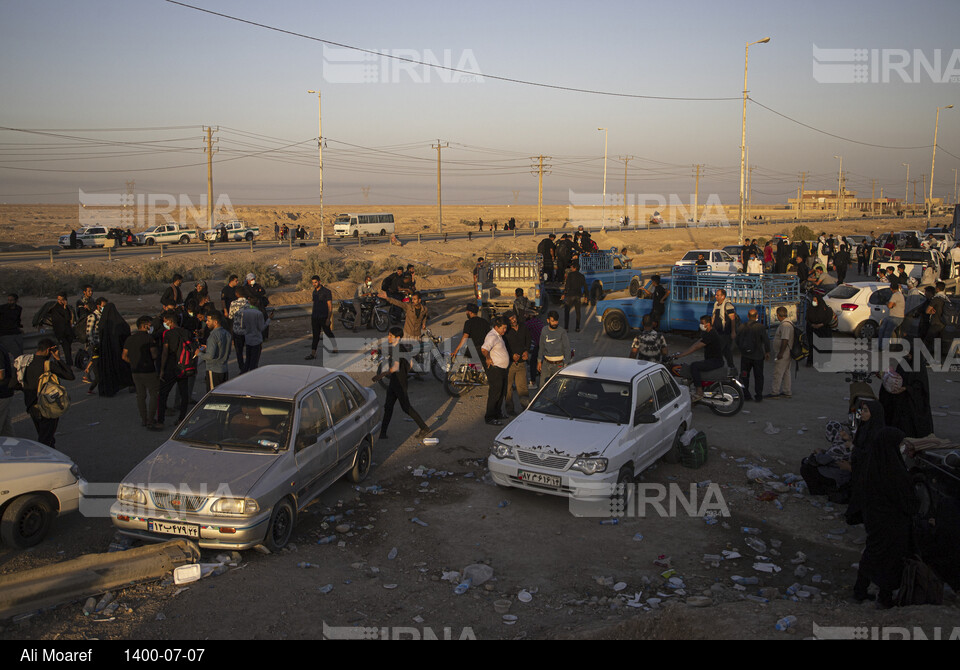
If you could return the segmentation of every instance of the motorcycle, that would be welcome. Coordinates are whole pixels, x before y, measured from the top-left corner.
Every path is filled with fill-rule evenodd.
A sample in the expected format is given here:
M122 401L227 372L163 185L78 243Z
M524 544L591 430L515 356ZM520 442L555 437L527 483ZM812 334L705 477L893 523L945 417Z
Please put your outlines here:
M426 329L418 344L418 350L410 359L410 373L420 382L429 370L438 381L445 382L447 375L447 365L446 357L442 354L443 339ZM385 369L388 362L381 349L373 349L371 353L371 363L376 366L376 372L379 376ZM378 381L383 388L389 388L389 376L384 376ZM400 344L401 352L405 346L411 346L410 342Z
M444 381L444 387L449 396L460 397L467 394L475 388L488 386L488 381L484 367L480 362L467 358L452 359L447 375Z
M737 375L736 368L724 366L720 368L702 373L703 398L697 402L708 406L716 415L728 417L736 415L743 408L745 391ZM692 386L692 376L689 364L677 364L670 367L671 373L685 384ZM675 360L677 356L670 356L667 360Z
M381 332L386 332L390 325L386 309L382 307L383 303L379 298L363 299L361 303L361 312L358 324L356 310L352 300L339 300L339 320L343 328L351 330L355 327L371 327Z

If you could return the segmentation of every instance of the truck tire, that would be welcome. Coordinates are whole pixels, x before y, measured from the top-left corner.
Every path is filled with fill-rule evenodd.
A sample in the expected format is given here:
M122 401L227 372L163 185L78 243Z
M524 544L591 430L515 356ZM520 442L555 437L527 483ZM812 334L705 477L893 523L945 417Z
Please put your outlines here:
M149 246L154 246L156 242L157 241L153 238L147 238L146 241L146 245Z
M190 240L189 236L185 235L183 235L179 238L178 243L181 244L187 244L191 241Z
M245 241L249 242L253 240L254 237L252 232L247 232L244 237Z
M624 313L616 309L606 310L603 316L602 324L607 335L614 339L622 339L626 337L630 329L629 324Z

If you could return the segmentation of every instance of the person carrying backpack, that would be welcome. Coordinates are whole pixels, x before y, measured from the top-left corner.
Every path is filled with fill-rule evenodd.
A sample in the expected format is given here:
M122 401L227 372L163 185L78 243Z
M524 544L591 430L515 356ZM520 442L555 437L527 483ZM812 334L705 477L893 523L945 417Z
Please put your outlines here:
M180 401L178 423L186 417L189 395L189 377L196 374L196 358L197 346L188 331L177 325L178 316L175 311L169 310L162 315L164 326L164 331L161 342L160 380L157 415L157 422L162 425L165 421L166 405L172 388L177 387Z
M772 350L774 357L774 369L771 392L766 398L792 398L792 393L791 365L792 361L791 350L795 337L795 325L787 317L788 312L785 307L779 306L776 313L779 324L774 336Z
M59 385L59 379L71 380L76 379L71 369L60 360L60 350L55 341L49 338L43 338L39 342L33 359L24 371L23 378L24 403L28 414L33 422L38 434L37 441L55 449L55 434L58 426L59 416L49 416L54 412L45 412L41 400L41 381L50 385Z

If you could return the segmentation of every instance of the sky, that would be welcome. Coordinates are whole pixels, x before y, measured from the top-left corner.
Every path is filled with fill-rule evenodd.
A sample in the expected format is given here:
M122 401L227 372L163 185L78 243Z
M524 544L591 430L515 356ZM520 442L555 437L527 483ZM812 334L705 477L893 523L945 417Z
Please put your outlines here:
M192 8L163 0L3 0L0 9L0 203L75 203L83 193L123 193L131 180L137 194L181 194L197 202L206 192L205 126L214 128L214 196L237 204L306 205L319 203L318 97L307 90L321 90L324 204L435 204L439 142L444 204L536 204L538 187L532 157L545 155L544 204L601 203L606 139L608 204L623 198L625 161L628 201L692 197L695 165L700 165L700 203L712 196L730 205L738 200L745 45L770 36L770 42L749 47L747 138L754 203L782 203L795 195L804 171L807 189L836 189L841 155L847 188L862 196L913 196L913 180L928 187L937 107L941 108L933 195L953 202L955 171L960 167L960 4L954 1L671 2L533 0L529 2L367 2L194 0ZM391 57L438 63L465 73L404 62Z

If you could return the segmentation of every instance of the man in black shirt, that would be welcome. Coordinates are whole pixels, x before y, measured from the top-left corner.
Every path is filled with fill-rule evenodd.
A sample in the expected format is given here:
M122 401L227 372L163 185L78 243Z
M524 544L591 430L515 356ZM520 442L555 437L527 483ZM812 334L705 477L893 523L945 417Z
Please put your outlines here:
M652 308L650 314L655 329L658 328L666 308L666 300L670 292L661 282L661 277L658 273L651 276L652 289L642 288L643 296L636 297L649 297L652 302Z
M73 371L60 360L60 352L56 342L48 338L44 338L39 341L37 350L32 361L25 370L23 376L23 391L25 407L33 422L38 434L37 441L55 449L55 435L60 418L46 418L41 415L38 404L38 388L41 376L45 373L45 364L49 363L49 371L62 380L71 380L75 379Z
M702 361L696 361L690 365L690 369L694 387L692 399L695 402L703 399L702 373L721 368L723 364L722 344L720 335L713 330L713 316L704 314L700 319L701 338L677 357L684 357L700 349L704 349L704 357Z
M398 327L392 327L388 333L388 369L372 378L374 383L379 382L382 377L389 375L390 378L384 405L384 412L381 427L380 440L387 439L387 429L390 422L395 404L399 401L401 409L413 419L420 429L417 435L418 439L429 435L429 428L410 403L407 388L408 375L410 367L409 354L401 349L400 342L403 336L403 330Z
M138 318L136 323L137 331L126 339L123 346L122 359L129 364L137 395L137 405L141 418L142 425L152 430L162 429L163 425L155 421L158 402L159 380L157 372L157 361L159 354L157 343L152 334L151 317L145 315ZM149 402L147 398L149 392Z
M7 303L0 308L0 346L4 347L11 356L15 358L23 353L23 345L22 308L18 303L18 294L10 293L7 297Z
M741 354L741 381L746 393L746 399L750 397L749 388L750 374L752 369L754 382L754 395L756 402L761 402L763 397L764 373L764 361L769 359L770 345L765 326L759 322L759 312L755 309L749 309L748 314L748 321L737 334L736 341Z
M239 280L238 274L231 274L227 284L222 288L220 296L223 306L223 312L225 316L229 316L230 305L237 299L236 290Z
M834 255L833 262L837 275L837 283L842 284L844 283L851 259L847 246L845 244L841 244L838 251Z
M570 310L575 307L576 315L576 332L580 332L581 318L581 308L582 304L587 302L587 290L585 277L579 271L579 267L576 263L571 266L570 270L567 274L564 289L560 299L564 304L565 323L564 326L565 330L569 330Z
M527 381L527 362L529 358L531 343L531 335L524 322L519 321L516 313L510 312L508 316L509 326L503 338L510 358L510 363L507 373L506 391L505 396L506 413L511 416L516 416L515 406L513 400L513 388L516 387L522 412L529 402L529 393Z
M186 417L189 394L188 383L188 376L181 376L178 367L178 360L184 343L190 340L189 332L177 325L178 318L175 312L168 310L162 316L164 328L160 349L160 368L158 400L157 422L162 425L165 420L166 404L171 390L176 386L178 390L178 396L180 400L178 423Z
M323 334L329 338L333 346L332 353L338 353L337 345L330 326L332 322L332 292L322 284L319 276L315 275L310 279L313 287L311 321L313 338L311 344L311 352L304 360L314 360Z
M467 318L464 324L463 333L461 338L452 353L453 358L457 356L469 337L472 346L468 347L465 351L464 356L468 358L479 358L482 364L483 358L479 354L484 340L487 334L490 330L490 326L489 322L478 315L479 311L476 303L468 303L465 308Z
M165 290L161 297L161 303L164 304L172 300L174 304L178 306L182 305L183 301L182 293L180 287L182 283L182 276L178 274L174 274L170 285Z
M570 263L574 248L573 242L571 240L569 234L564 233L561 237L560 241L556 243L555 252L556 264L554 281L562 281L566 270Z
M537 251L542 257L543 271L546 276L545 281L550 282L554 281L554 277L556 260L556 246L554 242L556 235L552 233L538 244Z
M71 366L73 361L72 352L72 343L75 338L75 333L74 329L75 319L73 311L69 305L65 291L57 294L56 304L51 307L49 314L52 329L62 351L63 361L67 366Z

